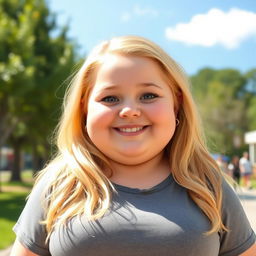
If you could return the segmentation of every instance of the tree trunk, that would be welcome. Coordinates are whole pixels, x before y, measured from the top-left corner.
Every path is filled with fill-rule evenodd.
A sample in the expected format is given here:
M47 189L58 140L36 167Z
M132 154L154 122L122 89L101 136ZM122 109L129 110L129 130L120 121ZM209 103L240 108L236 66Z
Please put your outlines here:
M32 163L32 167L34 175L39 171L41 170L43 166L42 163L42 158L38 152L36 145L33 145Z
M14 161L12 171L11 177L11 181L21 181L21 143L19 139L13 144L14 154Z
M3 111L1 111L0 114L0 135L1 133L0 140L0 147L2 147L10 136L13 131L15 128L18 122L18 119L13 117L10 113Z
M40 154L37 150L36 146L34 144L33 146L32 162L32 166L34 175L35 175L44 168L46 163L49 159L48 153L47 156Z

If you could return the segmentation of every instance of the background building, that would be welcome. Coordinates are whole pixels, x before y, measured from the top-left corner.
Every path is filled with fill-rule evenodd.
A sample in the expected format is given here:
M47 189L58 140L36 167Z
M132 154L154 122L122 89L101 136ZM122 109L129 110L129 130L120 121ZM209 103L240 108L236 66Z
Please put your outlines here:
M249 154L251 162L255 165L256 163L256 131L250 131L252 132L247 132L245 135L245 143L248 144L249 144Z

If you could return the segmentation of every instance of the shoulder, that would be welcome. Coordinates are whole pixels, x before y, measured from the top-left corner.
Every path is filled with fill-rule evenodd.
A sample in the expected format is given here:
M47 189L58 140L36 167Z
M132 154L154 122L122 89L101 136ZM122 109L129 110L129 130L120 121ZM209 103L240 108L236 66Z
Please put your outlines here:
M17 240L26 248L32 252L41 255L49 255L48 246L46 242L47 233L45 227L41 222L45 219L46 213L46 205L47 187L51 179L52 175L48 173L44 173L38 180L34 186L29 196L25 206L17 222L13 228L13 230L16 234Z
M242 209L242 204L241 206L240 200L238 196L229 182L224 178L223 177L222 184L222 208L227 208L227 210L232 210L237 208L238 209Z
M49 191L50 186L53 181L54 181L55 177L54 172L53 172L50 170L44 170L38 175L35 181L35 183L31 192L28 198L38 196L45 197L47 193L47 191ZM40 199L42 199L41 197Z
M251 227L244 210L240 201L237 195L233 189L228 183L227 181L223 179L222 186L223 193L222 208L222 219L223 223L227 229L227 231L220 232L220 243L221 247L220 251L220 255L238 255L246 250L255 243L255 235Z
M243 232L244 231L247 235L247 232L251 232L251 227L247 217L240 200L238 196L234 190L229 183L225 180L223 180L222 185L222 219L223 223L227 228L229 233L236 235Z

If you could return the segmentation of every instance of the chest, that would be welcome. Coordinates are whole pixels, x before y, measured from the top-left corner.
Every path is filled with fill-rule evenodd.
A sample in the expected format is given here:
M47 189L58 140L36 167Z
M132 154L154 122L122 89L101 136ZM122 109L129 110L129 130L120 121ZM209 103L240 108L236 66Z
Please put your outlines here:
M102 218L96 221L89 221L83 216L74 218L68 222L67 227L61 227L55 230L50 239L50 248L51 254L55 256L76 255L110 256L121 255L149 255L194 255L198 256L202 255L214 256L218 255L219 247L219 238L217 234L207 236L202 234L210 228L208 220L193 202L189 198L186 193L175 198L174 195L167 197L133 195L120 194L117 198L114 198L112 206L106 215Z

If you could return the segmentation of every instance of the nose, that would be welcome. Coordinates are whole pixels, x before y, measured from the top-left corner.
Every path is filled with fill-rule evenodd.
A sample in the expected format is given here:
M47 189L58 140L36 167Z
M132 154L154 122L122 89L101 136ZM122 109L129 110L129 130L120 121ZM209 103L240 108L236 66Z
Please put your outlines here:
M137 106L133 105L125 105L127 106L123 106L119 113L119 116L122 118L126 118L139 117L141 115L141 111L140 110Z

